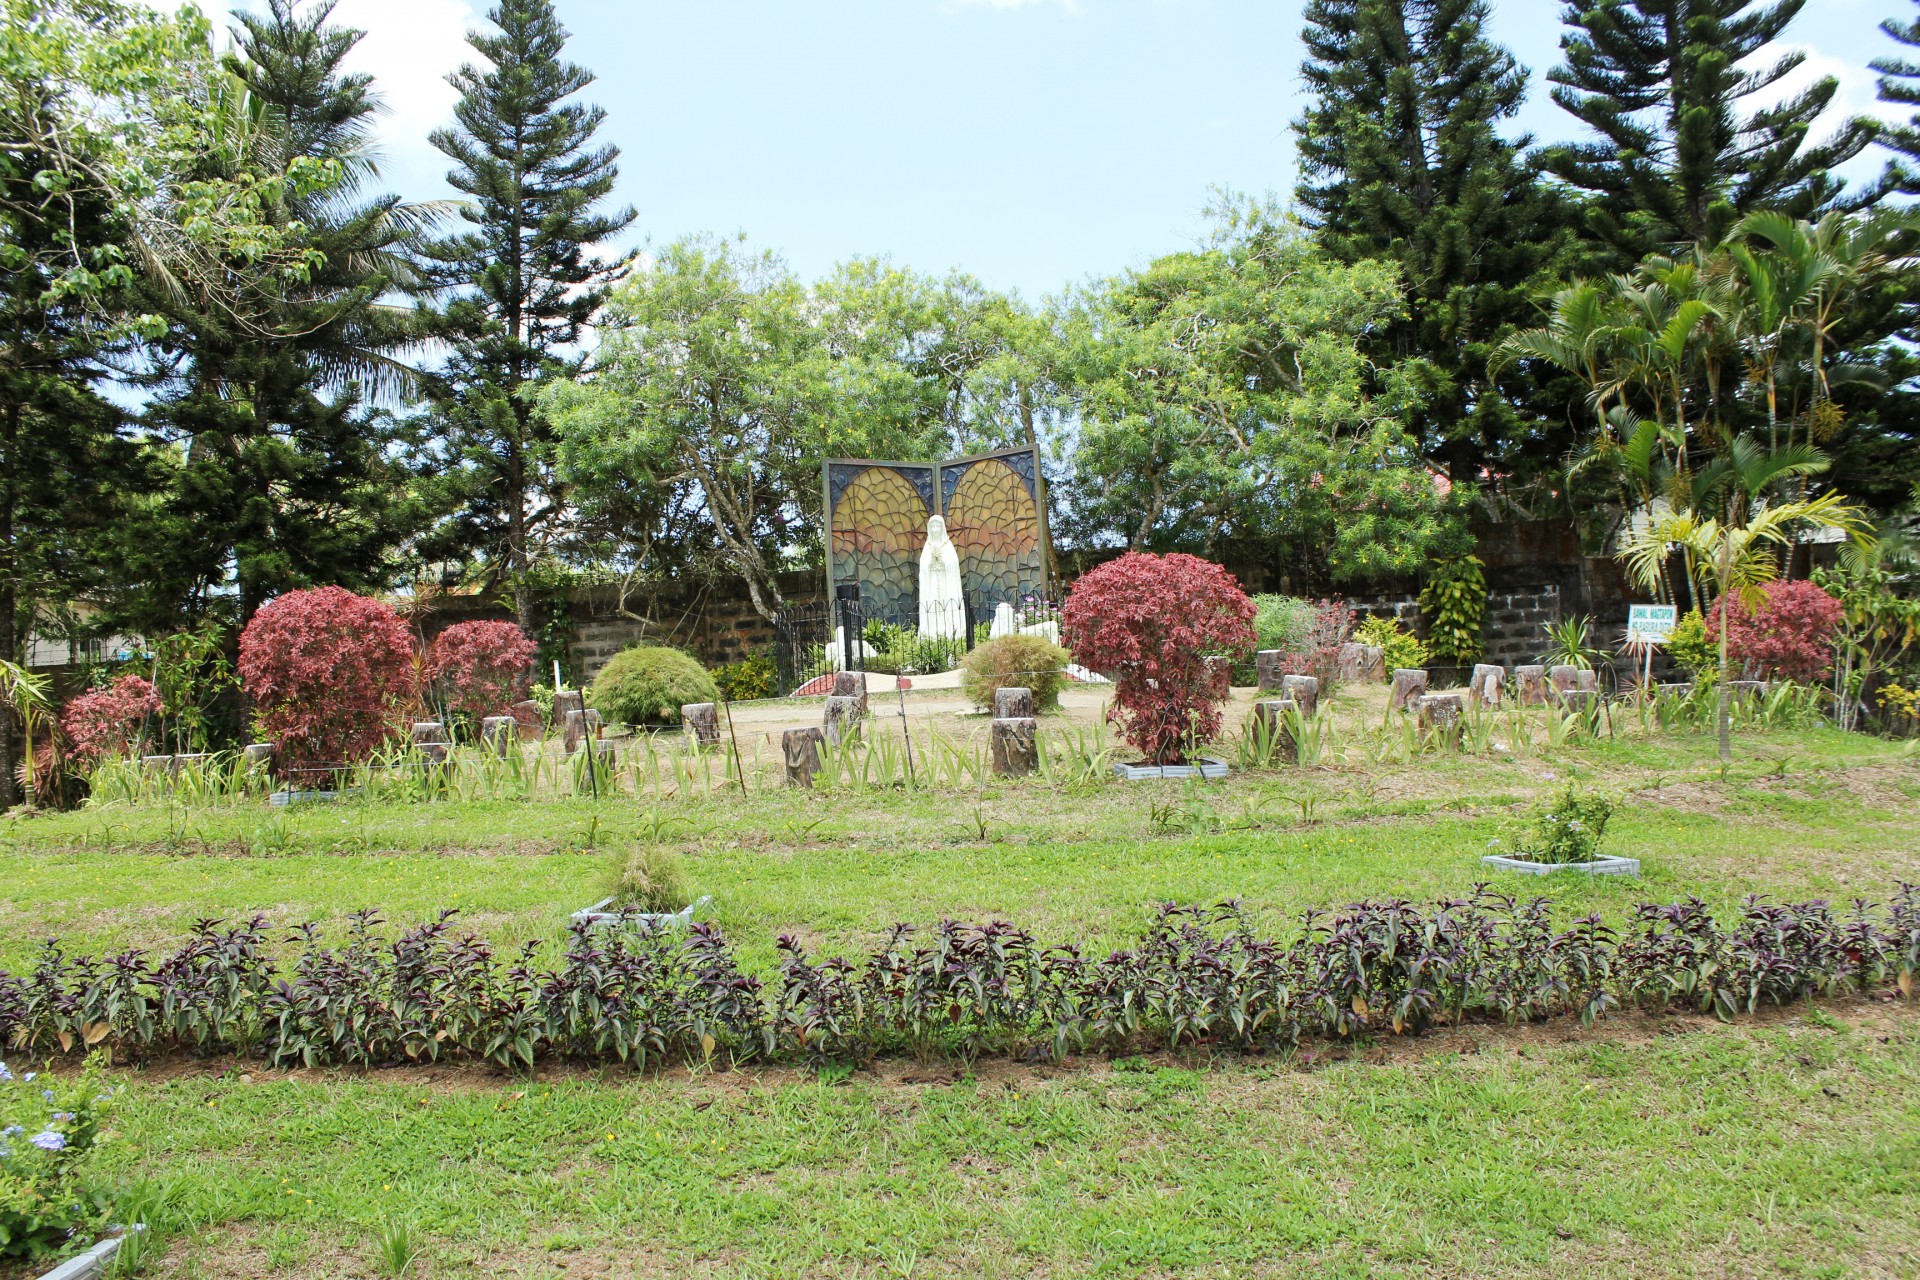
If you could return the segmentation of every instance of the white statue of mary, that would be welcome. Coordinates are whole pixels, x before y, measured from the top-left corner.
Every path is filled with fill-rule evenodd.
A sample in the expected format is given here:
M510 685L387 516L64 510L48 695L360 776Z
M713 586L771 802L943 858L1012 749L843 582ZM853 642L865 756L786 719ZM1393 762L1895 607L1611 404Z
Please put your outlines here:
M919 632L922 637L950 639L962 638L965 633L965 613L958 553L947 532L943 517L936 515L929 519L919 567Z

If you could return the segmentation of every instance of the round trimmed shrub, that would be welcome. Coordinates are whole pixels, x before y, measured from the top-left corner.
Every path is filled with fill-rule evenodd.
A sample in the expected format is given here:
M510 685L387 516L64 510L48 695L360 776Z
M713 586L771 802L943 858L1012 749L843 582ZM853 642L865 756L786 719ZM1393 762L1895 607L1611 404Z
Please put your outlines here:
M263 736L277 744L276 762L282 770L305 770L347 764L366 757L385 740L395 723L399 708L415 694L412 637L404 621L386 604L335 586L289 592L268 603L255 614L240 635L238 670Z
M1011 634L984 642L966 655L962 665L963 692L977 705L992 709L997 689L1005 686L1030 688L1037 710L1057 708L1060 691L1065 681L1062 669L1072 658L1067 651L1038 635Z
M513 703L526 697L536 646L515 623L500 621L470 621L449 626L434 639L426 655L425 672L448 709L476 721L487 716L505 714Z
M1190 744L1211 739L1220 731L1220 705L1230 693L1228 662L1211 660L1244 652L1253 645L1255 607L1227 569L1181 552L1163 556L1130 552L1081 576L1068 596L1062 612L1063 640L1079 662L1114 679L1114 702L1107 715L1151 764L1180 763Z
M719 693L714 679L696 659L680 650L658 645L639 645L617 654L596 676L586 699L607 721L635 725L679 722L682 704L719 701Z
M160 709L160 701L152 684L138 675L124 674L108 686L78 695L67 705L60 718L60 726L69 743L69 760L83 768L106 756L130 754L143 723Z

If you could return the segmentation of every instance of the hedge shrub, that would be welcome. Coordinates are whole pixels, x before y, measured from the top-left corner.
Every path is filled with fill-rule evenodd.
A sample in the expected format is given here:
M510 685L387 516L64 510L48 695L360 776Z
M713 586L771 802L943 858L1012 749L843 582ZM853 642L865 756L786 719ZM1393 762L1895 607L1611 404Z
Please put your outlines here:
M719 701L719 690L713 678L695 658L679 650L658 645L640 645L619 653L596 675L586 700L609 722L639 725L679 722L681 705Z
M263 737L277 743L276 766L284 770L301 770L352 763L366 757L390 735L416 694L412 636L404 621L387 604L335 587L290 592L267 603L254 616L240 635L238 669Z
M968 653L962 664L962 689L977 706L992 709L996 690L1004 686L1028 687L1032 692L1037 710L1055 709L1066 678L1062 670L1072 657L1064 649L1041 636L1012 634L987 641Z

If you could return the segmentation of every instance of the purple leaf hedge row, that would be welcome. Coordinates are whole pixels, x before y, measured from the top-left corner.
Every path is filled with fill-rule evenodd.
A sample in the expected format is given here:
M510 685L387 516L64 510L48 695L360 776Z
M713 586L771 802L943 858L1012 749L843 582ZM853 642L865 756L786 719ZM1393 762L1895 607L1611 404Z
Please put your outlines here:
M1886 904L1748 900L1736 919L1721 920L1700 900L1638 906L1622 932L1591 915L1560 924L1548 899L1518 900L1480 886L1468 897L1425 906L1385 899L1311 913L1290 939L1257 937L1236 902L1208 908L1162 904L1134 947L1099 957L1040 941L1008 923L898 926L865 958L812 957L792 938L781 938L779 969L766 979L744 972L716 926L652 934L632 924L576 924L556 961L543 962L538 942L506 954L453 926L453 912L393 936L374 912L357 913L337 945L310 924L274 940L263 922L202 921L171 955L73 956L49 940L29 973L0 972L0 1044L48 1057L110 1046L120 1060L232 1053L278 1066L380 1065L461 1058L524 1067L543 1062L857 1062L888 1052L966 1058L989 1052L1050 1059L1075 1051L1129 1052L1149 1043L1272 1050L1309 1038L1417 1033L1436 1024L1474 1020L1525 1022L1570 1015L1588 1023L1618 1005L1736 1015L1847 989L1912 991L1920 964L1920 891L1904 883Z

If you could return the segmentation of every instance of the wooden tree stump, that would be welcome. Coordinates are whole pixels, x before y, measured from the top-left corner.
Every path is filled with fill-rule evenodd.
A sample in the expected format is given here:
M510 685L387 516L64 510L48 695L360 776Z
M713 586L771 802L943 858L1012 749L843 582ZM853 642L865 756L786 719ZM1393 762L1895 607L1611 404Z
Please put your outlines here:
M1282 650L1260 650L1255 654L1256 660L1255 665L1258 689L1262 692L1276 691L1282 687L1283 674L1282 667L1286 656Z
M1506 674L1503 664L1475 664L1469 687L1469 697L1480 706L1496 710L1501 705Z
M1248 732L1254 735L1256 744L1263 742L1272 749L1274 758L1289 763L1297 762L1297 743L1294 739L1288 713L1298 708L1292 699L1283 698L1255 701Z
M1416 699L1415 706L1419 728L1423 731L1458 727L1464 716L1464 700L1460 694L1424 694Z
M585 711L584 692L580 690L569 690L556 693L553 699L552 716L554 724L564 724L567 713L574 711Z
M784 730L782 742L786 781L788 785L811 788L821 766L820 749L824 739L823 729L815 727Z
M1037 738L1037 720L1031 716L995 717L990 729L990 747L993 773L1003 776L1025 776L1034 773L1038 767Z
M1423 669L1403 669L1393 671L1390 710L1403 711L1408 710L1416 700L1428 691L1429 673Z
M1550 700L1550 687L1544 665L1530 664L1515 667L1515 677L1520 703L1523 707L1546 705Z
M709 702L690 704L683 704L681 708L682 722L689 744L698 747L708 747L720 745L721 733L717 704Z
M439 720L416 721L411 725L410 735L413 743L427 759L437 764L446 762L450 749L448 736L444 726Z
M1382 681L1388 679L1385 667L1385 654L1383 646L1362 646L1362 655L1361 680Z
M862 712L867 709L867 684L863 674L849 671L834 672L833 685L830 696L835 697L850 698L857 701Z
M995 691L993 712L996 720L1007 719L1033 719L1036 714L1034 697L1031 688L1014 686L1002 686Z
M571 755L580 750L584 742L598 738L601 721L599 712L592 709L582 710L568 710L563 723L563 747L565 754Z
M175 770L175 757L171 755L149 755L142 757L142 768L143 772L150 775L157 774L172 774Z
M1556 694L1563 695L1580 687L1580 674L1582 669L1574 665L1563 664L1552 666L1548 671L1548 678L1553 690Z
M510 711L522 741L540 738L544 730L545 722L541 706L536 700L529 699L514 703Z
M822 731L825 742L836 745L858 734L860 722L865 712L860 699L835 695L826 699L823 718Z
M258 742L247 744L243 750L244 767L250 772L269 770L273 765L276 754L276 744L271 742Z
M1749 700L1756 700L1764 696L1769 688L1767 682L1756 680L1728 680L1725 685L1730 701Z
M1296 704L1303 715L1310 718L1316 714L1319 682L1315 676L1289 674L1283 677L1280 686L1284 698L1292 700Z
M1351 682L1363 679L1366 663L1366 646L1353 642L1345 642L1337 650L1335 662L1335 675L1338 680Z
M514 743L518 741L519 731L515 718L510 715L484 717L481 722L480 735L482 748L489 754L503 758L508 756Z

